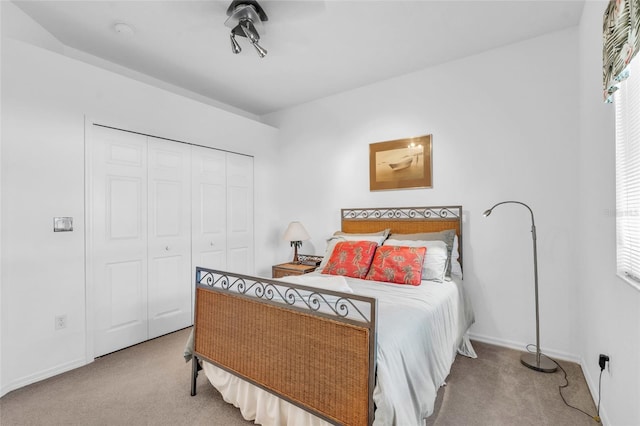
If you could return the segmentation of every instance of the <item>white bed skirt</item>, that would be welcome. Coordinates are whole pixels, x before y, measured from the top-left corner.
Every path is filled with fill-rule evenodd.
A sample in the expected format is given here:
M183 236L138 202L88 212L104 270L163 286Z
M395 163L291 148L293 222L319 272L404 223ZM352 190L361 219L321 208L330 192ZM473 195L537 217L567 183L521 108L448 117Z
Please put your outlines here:
M212 384L221 394L224 400L240 409L243 418L265 426L283 426L287 425L296 426L331 426L329 423L286 401L207 362L203 362L203 369L207 377Z

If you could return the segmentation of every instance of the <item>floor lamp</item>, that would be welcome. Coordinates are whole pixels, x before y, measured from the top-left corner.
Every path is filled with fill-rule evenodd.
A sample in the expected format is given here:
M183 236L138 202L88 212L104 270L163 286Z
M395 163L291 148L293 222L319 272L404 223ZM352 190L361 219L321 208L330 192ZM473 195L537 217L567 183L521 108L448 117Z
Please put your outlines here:
M536 349L535 353L530 352L524 353L521 357L521 363L531 369L542 372L551 373L557 371L557 365L550 359L541 353L540 346L539 308L538 295L538 284L537 255L536 232L533 210L524 203L517 201L504 201L498 203L483 213L483 217L488 217L492 212L495 207L504 204L518 204L527 208L531 215L531 220L532 224L531 229L533 244L534 270L535 290L536 335Z

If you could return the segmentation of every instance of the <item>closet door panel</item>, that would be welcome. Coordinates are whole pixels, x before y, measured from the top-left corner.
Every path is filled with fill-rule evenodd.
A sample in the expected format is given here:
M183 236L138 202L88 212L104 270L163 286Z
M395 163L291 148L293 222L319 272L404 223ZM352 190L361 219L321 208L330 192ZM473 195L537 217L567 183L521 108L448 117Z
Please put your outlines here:
M199 266L214 269L226 270L227 266L227 241L226 234L227 222L226 157L226 152L194 146L192 150L192 278L195 283L195 267Z
M199 209L192 212L195 225L197 217L198 223L193 230L193 246L194 266L200 266L215 269L225 269L227 264L226 247L226 231L222 225L226 223L226 189L224 185L210 184L201 181L199 188L194 188L198 193L194 202L194 209Z
M190 146L155 138L148 137L148 150L149 154L148 177L149 186L148 197L149 214L148 221L149 272L148 292L149 338L153 338L191 325L191 258L191 205Z
M228 153L227 158L227 229L228 263L229 270L240 273L254 274L253 217L253 157Z
M147 160L146 137L93 125L91 131L92 155L91 159L92 181L90 200L91 206L91 236L92 246L90 276L94 291L94 355L98 356L115 351L147 339Z

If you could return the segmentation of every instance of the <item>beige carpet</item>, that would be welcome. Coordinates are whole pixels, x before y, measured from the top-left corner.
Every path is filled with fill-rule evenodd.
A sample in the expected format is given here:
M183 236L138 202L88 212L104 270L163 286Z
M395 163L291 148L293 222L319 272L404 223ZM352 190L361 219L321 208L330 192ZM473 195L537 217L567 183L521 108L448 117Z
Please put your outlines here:
M190 397L190 364L183 362L182 353L189 330L183 330L106 356L89 365L9 393L0 399L0 425L221 425L228 426L254 424L244 420L237 409L224 402L202 373L198 381L198 395ZM557 386L564 382L561 372L550 374L538 373L519 365L519 352L474 342L479 358L474 360L458 356L446 386L440 389L435 412L428 420L429 425L596 425L587 416L565 406L559 396ZM567 401L594 415L595 409L579 366L563 362L572 386L564 391Z
M477 342L472 342L479 358L471 359L458 355L454 363L446 385L439 390L434 414L428 418L427 426L464 425L589 425L593 426L598 425L596 421L584 414L566 406L559 395L558 386L566 383L561 369L554 373L539 373L520 364L520 352L505 348ZM592 416L596 416L596 409L580 366L574 363L563 361L559 362L566 371L570 385L562 391L568 403L588 413Z

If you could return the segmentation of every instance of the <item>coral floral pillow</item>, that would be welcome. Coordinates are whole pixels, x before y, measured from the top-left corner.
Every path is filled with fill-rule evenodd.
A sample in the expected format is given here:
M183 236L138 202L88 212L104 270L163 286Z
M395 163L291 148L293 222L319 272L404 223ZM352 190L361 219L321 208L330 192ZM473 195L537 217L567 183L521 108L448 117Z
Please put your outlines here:
M366 276L377 246L377 242L367 241L343 241L337 243L334 248L330 258L322 272L324 274L339 275L364 279Z
M370 280L412 285L416 286L421 284L422 269L423 263L426 253L426 247L386 246L382 246L377 249L366 279Z

